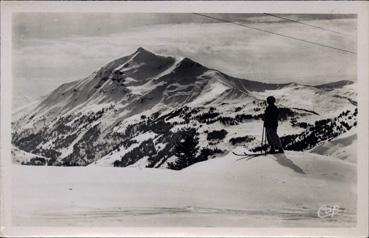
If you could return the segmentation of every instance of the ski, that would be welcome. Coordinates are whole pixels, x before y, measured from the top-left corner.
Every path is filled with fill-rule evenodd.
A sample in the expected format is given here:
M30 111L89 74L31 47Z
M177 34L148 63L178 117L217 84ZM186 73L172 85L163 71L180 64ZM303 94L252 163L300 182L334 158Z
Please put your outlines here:
M234 155L239 156L245 157L246 156L257 156L266 155L266 153L249 153L243 152L243 154L239 154L239 153L232 152Z
M239 156L248 156L248 154L244 152L241 154L233 152L232 152L234 155Z

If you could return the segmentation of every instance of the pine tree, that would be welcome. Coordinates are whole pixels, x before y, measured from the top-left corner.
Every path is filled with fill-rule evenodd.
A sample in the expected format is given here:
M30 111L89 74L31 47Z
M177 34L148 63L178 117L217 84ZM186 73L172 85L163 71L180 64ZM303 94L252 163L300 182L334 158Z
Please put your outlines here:
M194 163L198 162L196 156L199 148L198 147L199 137L198 139L198 134L194 128L191 128L181 131L180 136L175 146L175 150L174 155L178 158L176 162L171 164L170 167L172 169L179 170L189 166Z

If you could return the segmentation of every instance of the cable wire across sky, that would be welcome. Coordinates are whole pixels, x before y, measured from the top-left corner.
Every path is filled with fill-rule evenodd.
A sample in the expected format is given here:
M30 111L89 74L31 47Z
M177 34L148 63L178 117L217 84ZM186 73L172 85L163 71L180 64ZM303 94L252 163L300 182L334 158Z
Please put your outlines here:
M325 28L319 26L313 25L303 22L289 18L280 16L278 15L268 13L264 13L264 15L271 16L277 18L286 20L300 24L314 28L329 32L335 33L337 34L341 34L342 36L342 33L340 32Z
M247 25L242 23L235 22L220 18L207 15L199 13L193 13L193 14L222 22L233 24L243 27L271 34L290 39L306 43L335 50L340 51L342 52L356 55L356 52L328 45L322 44L318 42L315 42L299 38L292 36L282 34L274 32L260 28L252 26Z

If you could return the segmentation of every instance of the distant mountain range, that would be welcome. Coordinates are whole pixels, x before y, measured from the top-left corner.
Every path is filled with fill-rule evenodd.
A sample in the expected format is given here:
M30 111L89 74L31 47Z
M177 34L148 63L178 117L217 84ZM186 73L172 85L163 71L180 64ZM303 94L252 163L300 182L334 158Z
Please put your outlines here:
M281 110L281 123L280 130L286 149L297 150L307 150L336 137L356 126L356 83L349 81L342 81L314 86L303 85L295 83L281 84L270 84L233 77L189 59L155 54L140 47L133 54L114 60L84 79L61 85L29 112L13 122L12 144L16 147L13 153L15 162L26 164L42 164L63 166L82 165L161 167L165 168L180 169L194 163L228 153L238 146L243 145L250 149L256 149L260 144L262 125L261 119L265 105L265 98L270 95L274 95ZM193 151L191 161L185 164L181 163L181 144L186 144L188 151ZM23 151L22 160L16 159L19 151Z

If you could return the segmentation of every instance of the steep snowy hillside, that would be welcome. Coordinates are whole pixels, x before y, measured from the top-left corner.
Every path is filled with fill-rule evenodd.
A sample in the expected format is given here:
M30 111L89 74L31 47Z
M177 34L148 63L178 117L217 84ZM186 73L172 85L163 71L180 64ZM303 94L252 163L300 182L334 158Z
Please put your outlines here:
M270 95L275 95L278 99L281 120L279 132L287 149L294 150L308 150L326 140L333 139L356 125L356 95L353 83L341 83L319 86L310 86L295 84L269 84L243 79L239 79L207 67L190 59L158 55L139 47L133 54L114 60L84 79L61 85L28 114L13 122L12 143L21 150L46 157L45 164L64 166L98 164L113 166L131 166L182 169L176 162L181 155L181 144L187 144L193 156L188 165L229 153L237 146L242 145L249 149L256 149L260 145L262 126L262 117L265 106L264 99Z
M48 168L42 167L26 168L19 166L14 166L13 201L18 206L14 210L14 224L22 226L89 226L93 225L104 226L195 226L199 227L230 226L244 227L267 226L300 227L341 227L354 226L356 221L356 167L352 164L329 157L302 152L288 152L284 155L268 155L247 160L235 158L231 155L198 163L183 170L175 172L170 170L154 169L84 167L70 168ZM339 205L339 212L334 218L320 219L317 214L319 207L333 204Z

